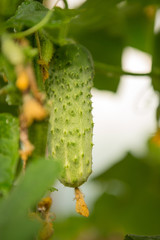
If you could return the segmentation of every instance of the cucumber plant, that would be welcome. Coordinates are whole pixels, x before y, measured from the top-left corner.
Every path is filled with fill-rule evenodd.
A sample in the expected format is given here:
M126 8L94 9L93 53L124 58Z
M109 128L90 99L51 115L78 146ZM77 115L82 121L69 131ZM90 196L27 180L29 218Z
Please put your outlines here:
M82 215L88 217L89 213L83 194L79 191L79 186L86 182L92 171L92 143L93 127L91 93L91 89L93 85L94 67L96 71L94 82L96 88L116 92L121 75L146 76L152 77L152 83L154 90L160 92L159 82L160 74L159 66L160 32L154 29L155 16L160 5L158 1L152 0L148 1L140 0L134 2L121 0L111 1L87 0L80 6L74 9L68 9L67 0L63 0L64 8L56 7L57 1L51 10L45 7L50 0L0 0L0 7L0 235L3 240L58 239L106 239L107 235L118 230L157 234L159 230L159 182L160 175L158 171L159 153L153 149L157 154L150 153L149 157L153 160L150 166L147 158L147 167L141 158L138 165L137 159L130 156L125 160L115 165L101 176L95 179L98 183L98 187L103 185L101 195L96 201L90 218L85 220L76 216L65 220L62 224L57 221L53 227L54 214L51 213L52 200L50 196L51 192L57 190L53 186L55 179L59 179L63 185L75 189L76 211ZM125 72L121 67L122 52L125 46L132 46L151 54L153 58L153 67L151 72L142 74ZM157 115L157 133L151 141L159 145L159 115ZM142 239L133 235L128 235L125 239ZM138 170L135 180L135 173L132 180L130 173L134 173L133 169ZM87 48L92 52L95 60L94 64L90 53ZM151 216L153 221L147 221L146 215ZM140 216L139 208L144 214L144 219ZM121 185L126 186L128 187L121 189ZM154 191L150 191L152 185ZM56 236L57 232L62 236ZM53 202L55 209L57 205ZM116 218L123 215L121 219ZM61 162L61 167L57 165ZM46 144L48 151L47 157ZM83 230L82 234L78 235Z

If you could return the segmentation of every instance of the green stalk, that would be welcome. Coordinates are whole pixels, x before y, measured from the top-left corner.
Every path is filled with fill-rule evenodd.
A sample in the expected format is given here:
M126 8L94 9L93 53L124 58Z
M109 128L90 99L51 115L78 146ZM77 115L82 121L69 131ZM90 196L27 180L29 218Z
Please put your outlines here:
M139 76L151 76L152 74L151 72L145 73L134 73L122 70L122 68L117 66L110 65L98 62L94 62L95 66L96 69L101 72L105 74L106 75L108 75L108 77L112 77L111 76L116 74L121 75Z
M68 4L67 0L63 0L64 4L65 4L65 8L68 9Z
M12 37L15 38L21 38L25 37L34 33L43 27L50 19L52 15L53 11L54 10L49 10L46 15L39 23L28 29L22 32L19 32L11 34Z

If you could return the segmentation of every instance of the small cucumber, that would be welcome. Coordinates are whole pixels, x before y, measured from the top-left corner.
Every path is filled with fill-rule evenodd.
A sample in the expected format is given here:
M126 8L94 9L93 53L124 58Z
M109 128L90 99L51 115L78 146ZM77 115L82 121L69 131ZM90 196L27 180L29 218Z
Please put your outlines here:
M54 52L54 48L52 43L48 37L42 32L40 30L39 34L39 38L41 47L41 55L42 59L44 62L44 64L48 64L51 60Z
M49 122L48 145L48 151L51 156L62 163L63 169L59 179L65 186L73 187L77 187L86 182L92 171L92 136L93 128L91 94L91 90L93 83L94 68L91 55L86 48L78 44L68 44L61 47L56 51L53 59L50 65L50 78L46 80L46 91L51 103L51 113Z

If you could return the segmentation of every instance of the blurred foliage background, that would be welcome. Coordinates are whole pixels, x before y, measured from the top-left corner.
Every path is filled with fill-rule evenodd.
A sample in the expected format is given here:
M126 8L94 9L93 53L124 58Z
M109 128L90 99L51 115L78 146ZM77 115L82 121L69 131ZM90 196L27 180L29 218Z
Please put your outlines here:
M45 160L45 148L47 132L47 120L33 123L29 128L29 138L36 148L30 158L25 176L22 176L22 162L19 158L19 110L22 105L23 99L21 92L16 87L15 59L6 52L5 43L25 36L16 34L36 25L44 19L48 11L40 1L26 0L0 0L0 31L1 43L0 66L0 164L0 239L7 240L34 239L44 221L28 220L28 210L34 211L37 203L55 181L60 168L54 162ZM95 64L95 75L94 84L95 88L116 92L121 75L125 74L121 67L121 60L123 49L127 46L131 46L152 55L152 72L147 74L152 78L152 84L155 92L159 94L160 88L160 31L154 31L156 15L160 6L160 0L88 0L77 9L66 9L56 8L47 22L39 28L43 33L55 46L64 44L68 41L75 41L81 43L91 51ZM157 111L157 133L155 137L148 140L148 150L144 157L139 158L127 153L124 158L98 176L91 180L101 188L102 192L94 204L92 211L87 219L80 216L72 216L53 222L54 233L52 237L39 239L72 240L122 240L126 234L145 235L160 235L160 153L159 110L158 106ZM39 89L43 90L42 79L36 66L37 56L34 32L26 37L30 45L26 47L11 45L10 51L14 54L22 54L25 59L23 63L33 63ZM142 239L159 239L159 237L144 237L129 235L125 239L137 240ZM4 82L4 74L8 81Z

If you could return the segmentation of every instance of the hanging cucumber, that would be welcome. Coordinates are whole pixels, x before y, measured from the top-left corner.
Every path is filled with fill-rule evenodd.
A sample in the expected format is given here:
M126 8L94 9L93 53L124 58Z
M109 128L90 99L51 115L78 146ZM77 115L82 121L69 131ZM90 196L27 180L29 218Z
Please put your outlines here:
M75 188L86 182L92 171L92 139L93 123L91 109L92 111L91 94L91 90L93 83L94 68L92 58L88 50L80 44L68 44L59 48L55 53L54 58L50 64L50 77L46 81L46 91L51 103L51 113L49 122L48 145L48 153L54 158L62 162L63 170L59 179L65 186L73 187Z

